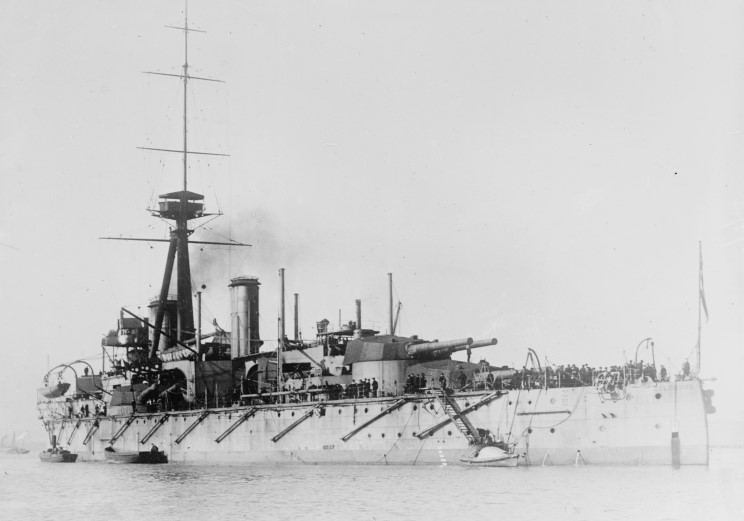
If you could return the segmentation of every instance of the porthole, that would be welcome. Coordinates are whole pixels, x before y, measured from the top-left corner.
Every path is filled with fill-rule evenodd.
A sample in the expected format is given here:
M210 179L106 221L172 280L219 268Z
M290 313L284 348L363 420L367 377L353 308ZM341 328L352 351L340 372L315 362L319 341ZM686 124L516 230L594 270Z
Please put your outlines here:
M385 438L385 433L382 433L381 436L383 438Z
M339 408L338 410L338 414L341 414L342 413L342 409Z
M291 412L291 416L294 417L295 416L295 412L293 412L295 411Z
M465 404L466 407L469 407L470 405L469 401L468 403L467 401Z
M414 405L413 408L414 411L418 410L417 409L417 405Z
M512 401L510 401L509 400L508 405L512 405Z
M371 438L372 434L371 436L371 433L368 433L368 438Z
M277 416L280 417L281 417L281 412L277 412Z
M532 402L530 399L528 402L528 405L531 405L532 403Z
M430 410L434 410L434 405L432 404L430 404Z
M369 412L368 411L368 408L365 407L364 412L365 413Z
M606 428L604 425L601 425L599 428L600 431L603 432L607 429Z
M527 433L530 434L534 431L532 429L531 427L527 429Z
M550 431L551 433L555 433L555 428L551 428Z
M231 414L229 414L228 417L229 420L231 420Z
M660 399L662 395L660 394L662 393L656 393L655 396L656 399Z
M397 433L398 438L400 438L402 435L402 433L398 432L400 433Z
M186 417L184 417L183 419L184 423L186 421Z
M452 431L449 431L447 432L448 436L452 436Z

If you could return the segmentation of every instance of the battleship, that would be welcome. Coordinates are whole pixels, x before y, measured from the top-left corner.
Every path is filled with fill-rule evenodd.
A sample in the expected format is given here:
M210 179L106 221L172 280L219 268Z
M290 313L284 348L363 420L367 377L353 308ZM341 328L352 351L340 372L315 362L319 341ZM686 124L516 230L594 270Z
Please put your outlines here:
M183 150L171 151L183 155L183 184L178 191L162 194L151 214L169 224L168 250L159 294L147 303L147 317L122 307L114 328L102 337L102 366L96 369L83 359L61 364L47 371L36 396L39 416L54 448L60 443L81 462L110 460L112 454L144 454L151 447L170 463L235 465L269 463L325 464L486 465L506 466L598 464L653 465L708 464L708 414L714 412L711 395L694 371L669 377L654 364L630 363L604 368L554 368L541 363L535 351L527 350L525 367L517 368L470 362L472 350L497 344L497 338L475 339L471 337L443 340L397 334L397 311L393 305L392 274L379 286L390 294L386 333L363 327L361 301L356 301L356 320L332 324L326 319L317 320L314 340L303 340L298 333L298 301L295 295L294 334L290 339L285 322L284 269L279 269L278 283L281 302L276 339L265 343L259 331L259 278L241 275L224 281L225 299L230 301L229 331L213 323L208 331L203 330L201 292L192 285L189 247L196 222L208 216L204 196L188 189L188 147L186 94L190 81L209 80L190 75L188 57L188 16L182 29L186 48L182 73L174 74L183 84ZM452 358L457 352L467 352L467 361ZM645 339L641 344L653 348L653 340Z

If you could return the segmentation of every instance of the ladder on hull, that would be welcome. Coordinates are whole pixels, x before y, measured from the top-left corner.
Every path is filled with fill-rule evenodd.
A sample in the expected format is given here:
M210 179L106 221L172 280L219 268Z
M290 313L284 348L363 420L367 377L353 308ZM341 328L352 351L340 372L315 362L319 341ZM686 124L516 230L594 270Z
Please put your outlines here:
M439 389L431 391L439 401L448 417L434 426L418 434L417 438L422 439L429 436L449 422L453 422L470 444L482 442L482 438L478 430L467 417L466 413L484 404L498 396L496 393L488 396L479 402L464 409L461 408L453 396L445 391Z

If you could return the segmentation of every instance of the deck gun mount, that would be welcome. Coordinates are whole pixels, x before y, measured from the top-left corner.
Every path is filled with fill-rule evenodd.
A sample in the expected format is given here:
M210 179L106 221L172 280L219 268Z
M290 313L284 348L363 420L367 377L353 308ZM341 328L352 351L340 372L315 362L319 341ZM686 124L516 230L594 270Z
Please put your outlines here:
M343 365L351 366L353 378L358 380L375 378L382 389L389 393L403 393L409 367L428 361L449 359L452 352L455 352L498 344L496 338L477 340L471 338L443 341L426 342L414 337L402 337L390 335L378 335L354 339L347 344Z

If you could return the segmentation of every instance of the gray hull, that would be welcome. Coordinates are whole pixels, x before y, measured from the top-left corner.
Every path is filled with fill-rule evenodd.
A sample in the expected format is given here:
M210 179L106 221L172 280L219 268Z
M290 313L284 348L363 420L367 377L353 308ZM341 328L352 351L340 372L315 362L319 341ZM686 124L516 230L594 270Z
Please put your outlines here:
M468 450L468 441L451 421L425 437L420 434L449 419L438 400L432 396L413 395L392 397L172 412L163 422L163 414L138 414L127 427L129 416L45 421L47 428L79 455L79 461L103 461L105 448L111 444L119 451L139 451L153 443L163 449L171 462L194 464L222 464L227 465L277 463L340 464L462 464L458 461ZM679 464L708 464L707 415L700 381L687 381L631 385L620 395L608 395L592 387L510 391L498 396L485 392L456 395L462 409L490 396L490 401L466 415L473 424L513 443L521 465L579 465L584 464L657 465L673 463L672 434L679 435ZM386 410L403 398L403 404L385 414Z

